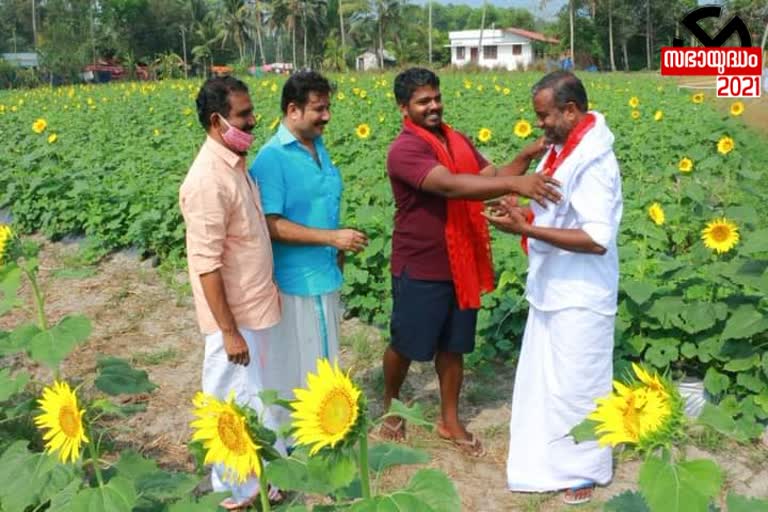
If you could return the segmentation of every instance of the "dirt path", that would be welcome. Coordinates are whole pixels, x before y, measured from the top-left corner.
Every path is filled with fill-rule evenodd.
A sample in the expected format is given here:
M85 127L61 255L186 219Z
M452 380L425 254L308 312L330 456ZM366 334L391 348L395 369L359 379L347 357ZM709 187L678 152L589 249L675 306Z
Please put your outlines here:
M149 372L151 380L160 386L148 396L148 409L118 424L118 441L156 458L166 468L192 470L193 464L185 446L189 436L190 399L199 388L202 344L196 328L190 297L171 290L155 270L128 253L113 254L94 269L77 268L77 245L47 242L41 255L41 277L47 293L48 311L52 319L74 311L86 314L93 321L94 331L88 342L67 359L63 366L64 377L81 380L94 375L97 357L108 355L123 357ZM454 481L462 498L464 510L471 512L516 511L565 511L559 495L525 495L508 493L505 489L505 466L513 369L501 367L486 374L467 375L461 406L470 430L481 436L488 449L488 455L481 459L468 458L426 430L410 428L408 444L427 450L433 459L427 466L443 469ZM380 356L385 345L383 333L350 319L343 325L342 360L366 390L374 416L381 412L380 397L382 386ZM730 487L752 496L768 496L768 451L752 447L720 448L716 456L728 471ZM431 365L422 364L412 366L403 398L423 404L428 419L435 419L438 410L437 383ZM620 461L612 485L597 490L595 502L579 510L600 510L602 502L627 489L636 489L639 462ZM381 489L405 483L417 467L405 467L387 473L379 483ZM23 313L18 311L0 320L0 328L8 328L23 319ZM51 375L19 358L15 364L24 365L47 380ZM700 449L692 448L692 455L701 455Z

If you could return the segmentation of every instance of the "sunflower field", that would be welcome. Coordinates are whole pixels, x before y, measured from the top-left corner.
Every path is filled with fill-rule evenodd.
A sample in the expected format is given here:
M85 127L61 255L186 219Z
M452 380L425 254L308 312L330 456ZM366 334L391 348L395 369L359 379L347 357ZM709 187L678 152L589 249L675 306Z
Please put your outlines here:
M675 377L700 377L724 419L722 428L744 440L758 436L768 415L768 233L764 220L768 212L768 187L763 179L768 162L768 143L743 125L740 115L750 106L738 101L715 108L712 96L679 90L674 82L651 75L583 75L592 108L605 114L616 137L615 148L623 175L624 213L620 235L621 281L616 353L618 373L635 360ZM167 269L184 267L184 226L177 206L179 186L204 137L193 108L199 80L45 88L0 93L0 207L19 233L39 232L53 239L83 235L86 254L94 260L118 248L134 247L146 256L156 255ZM333 76L337 87L332 99L333 118L326 130L325 142L344 179L343 223L367 232L371 242L364 252L348 259L344 289L347 312L381 328L387 325L390 303L388 265L394 204L384 165L387 148L401 127L392 92L393 75L345 75ZM470 136L491 162L504 163L539 135L528 94L539 73L447 73L441 76L446 121ZM479 325L480 342L470 361L480 369L486 360L514 360L524 325L526 304L523 297L526 263L516 238L495 232L493 246L498 289L485 297ZM247 78L257 117L256 144L266 142L279 124L280 78Z

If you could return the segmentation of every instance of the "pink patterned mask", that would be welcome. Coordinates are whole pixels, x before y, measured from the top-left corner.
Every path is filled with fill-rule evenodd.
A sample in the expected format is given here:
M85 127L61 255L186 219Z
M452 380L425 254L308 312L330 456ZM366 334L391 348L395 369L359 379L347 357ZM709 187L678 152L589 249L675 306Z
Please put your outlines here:
M240 153L246 153L252 144L254 139L253 135L231 125L223 116L219 116L222 121L226 124L227 130L221 134L224 142L231 150Z

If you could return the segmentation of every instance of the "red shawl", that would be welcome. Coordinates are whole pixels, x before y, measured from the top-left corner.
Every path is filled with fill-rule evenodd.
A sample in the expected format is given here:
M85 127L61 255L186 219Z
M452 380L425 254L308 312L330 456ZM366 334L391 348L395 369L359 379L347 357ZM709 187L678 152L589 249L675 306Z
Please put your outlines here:
M482 214L484 206L481 201L458 199L447 199L447 216L445 230L445 237L450 266L458 304L460 309L480 309L480 293L492 291L494 287L494 276L490 246L490 238L486 220ZM453 173L479 174L480 168L472 147L466 139L446 124L441 125L447 142L447 148L434 133L417 125L406 117L404 125L427 142L436 153L438 161Z
M593 114L587 113L569 134L560 153L557 153L553 147L551 147L543 168L542 173L547 176L552 176L562 163L572 152L578 145L589 130L594 126L596 119ZM528 254L528 236L522 235L520 243L522 248L526 255ZM531 209L526 210L526 219L529 224L533 223L535 217Z

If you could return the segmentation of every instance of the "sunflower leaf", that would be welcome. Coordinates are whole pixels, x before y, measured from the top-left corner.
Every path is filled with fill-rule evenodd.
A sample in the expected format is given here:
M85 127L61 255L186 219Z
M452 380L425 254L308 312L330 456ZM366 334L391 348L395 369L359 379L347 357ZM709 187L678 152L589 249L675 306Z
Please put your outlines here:
M154 460L144 458L142 455L132 450L129 450L121 453L120 458L114 466L118 475L134 481L144 476L158 471L158 466Z
M663 510L667 512L680 512L694 510L706 510L712 498L719 494L723 481L723 473L716 463L710 460L703 459L672 463L657 457L651 457L644 462L640 470L639 482L641 492L651 510Z
M595 432L595 429L600 422L586 418L584 420L572 428L569 434L574 438L574 442L579 443L587 441L593 441L597 439Z
M133 368L128 361L118 358L111 357L100 359L97 363L100 373L95 382L96 387L100 390L110 395L129 394L136 394L145 392L149 392L155 389L156 385L149 381L147 372Z
M417 403L409 407L402 402L393 398L389 411L380 418L383 419L392 416L398 416L408 423L421 426L430 430L433 428L433 423L425 419L422 405Z
M13 376L11 376L9 368L0 369L0 402L6 401L12 396L18 393L24 389L30 378L29 374L23 371Z
M768 319L752 305L741 305L728 319L722 334L723 340L747 338L761 332L768 330Z
M415 474L405 488L388 495L379 496L355 502L348 512L397 512L408 511L431 512L459 512L461 508L461 501L453 483L443 472L433 469L422 469Z
M230 493L226 492L221 492L219 493L211 493L199 498L200 499L190 496L182 499L173 504L168 508L168 512L209 512L213 510L221 510L216 506L223 500L228 497Z
M18 266L11 264L0 266L0 316L14 308L19 302L17 295L18 290L21 284L21 270Z
M605 504L604 512L650 512L646 503L641 494L637 492L626 491L613 497Z
M188 494L194 489L197 484L197 479L191 475L184 473L160 471L145 474L134 480L134 484L137 491L143 496L149 497L159 500L169 499Z
M374 471L378 472L395 465L418 464L428 463L431 457L424 451L415 449L395 443L377 443L370 448L369 453L369 467Z
M728 494L727 501L728 512L768 512L768 501L760 499L745 497L732 492Z
M28 348L30 357L37 362L45 364L50 368L56 368L71 352L78 344L83 342L91 335L91 324L89 319L81 315L64 316L56 325L46 330L38 332L29 342Z
M726 436L737 441L746 442L747 438L738 429L735 421L731 415L721 408L707 402L703 407L700 415L698 418L698 422L709 427Z
M92 488L86 489L78 493L71 502L70 508L72 512L91 511L131 512L137 501L137 495L132 481L122 477L114 477L102 488Z
M14 485L6 485L0 486L0 501L7 510L25 510L30 506L37 506L44 498L48 498L65 487L71 480L60 482L58 477L52 482L52 473L59 464L53 456L30 452L27 448L28 440L19 440L10 445L0 457L0 482L14 482ZM57 482L60 484L57 489L50 488Z
M623 283L622 288L627 295L638 305L643 305L653 294L657 287L650 283L643 281L630 281Z

